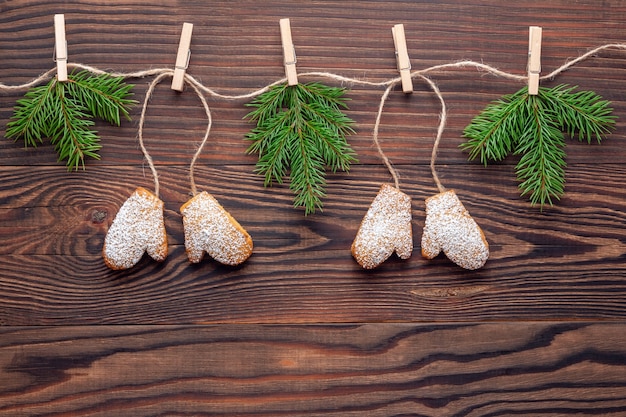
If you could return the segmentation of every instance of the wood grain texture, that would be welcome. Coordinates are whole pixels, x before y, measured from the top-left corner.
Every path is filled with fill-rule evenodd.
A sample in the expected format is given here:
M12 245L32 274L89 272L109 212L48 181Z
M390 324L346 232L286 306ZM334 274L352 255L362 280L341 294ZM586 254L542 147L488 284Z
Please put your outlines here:
M395 324L292 326L124 326L9 328L0 333L0 416L189 416L413 416L588 415L617 416L626 414L626 344L623 338L625 324L557 323L522 323L421 325Z
M470 212L482 227L491 245L491 258L483 269L471 272L462 270L442 256L430 262L420 257L420 241L424 220L424 199L434 193L425 167L402 169L407 178L405 189L413 197L414 256L405 262L394 257L374 271L363 271L352 258L349 248L364 213L387 174L381 167L356 168L349 177L341 175L330 183L328 204L323 214L306 217L291 207L290 192L284 186L265 191L249 166L202 167L197 171L199 188L213 193L250 233L255 242L255 253L245 264L235 268L220 266L208 258L198 265L189 264L185 252L180 207L189 197L187 168L167 167L162 168L162 185L170 253L163 265L145 257L136 269L112 273L102 262L101 249L105 233L120 205L137 186L151 187L150 178L143 178L141 166L114 170L95 168L73 175L50 167L27 171L14 168L0 170L0 183L14 194L3 203L4 226L0 230L4 244L0 251L0 284L4 289L4 305L0 312L7 324L80 324L87 320L96 323L311 322L351 322L393 320L430 321L592 318L625 319L626 305L623 278L626 247L623 242L626 209L622 189L626 189L624 169L612 165L606 174L589 165L571 167L568 197L563 206L542 212L528 209L525 201L517 197L514 180L491 185L489 190L483 185L512 167L482 168L473 175L473 167L441 167L448 183L455 186ZM126 178L142 178L140 183L128 184ZM55 184L64 180L63 193ZM321 317L319 309L332 306ZM586 196L594 188L594 199Z
M360 222L382 182L392 181L371 140L382 89L344 83L356 132L348 138L360 158L349 173L329 174L323 213L307 216L291 207L292 196L287 185L265 188L254 171L255 155L246 155L246 100L226 100L207 95L213 121L211 136L195 170L198 189L210 192L251 234L256 248L250 260L238 267L223 267L208 259L195 266L187 262L179 207L190 198L189 163L208 120L194 91L173 92L168 79L156 88L148 109L143 138L158 170L171 253L162 265L145 258L131 271L113 272L101 259L102 240L120 206L138 185L153 189L152 177L137 143L138 106L119 128L97 122L103 146L100 161L89 161L85 171L67 173L48 142L33 150L11 140L0 140L0 416L485 416L626 415L626 238L626 93L626 51L605 50L541 85L567 84L594 91L610 101L619 122L601 145L567 140L566 194L555 207L539 211L518 195L514 157L485 168L459 150L464 126L490 102L524 85L469 68L429 72L445 98L448 117L436 164L442 183L455 191L486 234L492 254L484 269L465 272L442 256L428 262L419 255L425 199L437 192L428 166L441 108L429 85L416 78L411 96L394 89L385 105L380 128L381 145L400 175L401 189L413 198L414 255L406 262L393 257L375 271L363 271L349 251ZM120 72L173 67L183 21L194 23L189 74L221 94L245 94L284 77L278 20L290 17L300 73L322 71L370 81L383 81L398 76L390 27L403 22L413 70L461 60L478 61L518 75L526 75L528 25L543 26L542 59L543 75L600 44L626 43L626 1L536 0L330 1L96 0L72 1L0 0L0 84L19 85L52 68L53 13L65 13L69 61ZM0 133L3 137L16 100L25 92L1 92L0 97ZM133 79L135 99L142 103L150 78ZM300 80L340 85L323 77L300 76Z

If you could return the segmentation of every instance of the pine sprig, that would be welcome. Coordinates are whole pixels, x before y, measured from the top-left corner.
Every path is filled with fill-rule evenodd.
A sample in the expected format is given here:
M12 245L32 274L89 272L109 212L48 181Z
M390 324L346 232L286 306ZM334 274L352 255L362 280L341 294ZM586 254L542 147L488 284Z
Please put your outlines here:
M132 85L125 83L123 77L113 77L106 74L102 74L95 76L85 70L68 79L67 90L72 97L79 102L84 103L91 114L114 125L119 126L121 122L121 115L130 121L130 117L128 111L135 101L128 99L131 94Z
M553 205L553 200L557 200L564 194L566 158L564 132L572 138L578 137L579 141L590 143L594 138L600 143L603 136L609 133L615 125L615 120L608 102L592 91L575 91L576 87L560 85L553 88L540 87L538 95L529 95L526 86L513 94L505 96L489 105L465 128L463 134L468 140L460 145L461 149L468 152L470 160L477 159L486 165L491 161L500 161L510 154L520 155L520 159L515 168L522 196L527 195L532 205Z
M589 145L594 137L600 143L603 135L609 134L614 126L616 117L611 115L612 110L609 106L609 102L603 99L595 93L591 91L574 91L576 87L569 87L565 85L561 85L551 89L545 89L544 94L548 99L548 103L558 104L551 111L559 112L562 116L563 123L560 127L569 134L570 138L575 138L577 131L579 141L586 140Z
M133 85L126 84L122 77L112 77L106 74L95 76L85 70L74 74L69 74L67 82L60 82L54 77L47 85L35 87L29 90L22 99L17 100L12 117L8 124L5 136L17 140L22 137L26 146L36 147L43 142L43 138L49 138L59 157L59 161L65 160L68 170L84 167L85 157L100 159L98 152L101 148L100 140L97 133L93 128L96 123L92 120L95 116L119 127L122 116L130 120L128 111L136 101L129 99Z
M288 174L291 180L290 188L294 193L294 207L305 207L305 214L310 214L322 208L322 200L325 196L325 168L329 167L334 173L338 170L349 171L350 164L356 162L356 155L346 140L346 136L353 133L353 121L341 111L347 107L343 96L345 89L326 86L319 83L310 83L291 86L284 84L274 86L247 105L255 109L244 117L258 124L245 136L252 143L246 152L260 155L255 171L264 177L264 185L269 186L274 182L281 184Z
M529 96L525 102L526 106L525 110L527 123L527 128L518 139L515 149L515 155L522 155L516 167L517 178L520 182L519 186L522 191L521 196L528 194L532 205L540 204L542 206L546 203L552 205L552 198L559 199L564 192L566 157L564 149L565 144L562 132L554 123L553 119L543 116L547 111L544 101L537 96Z

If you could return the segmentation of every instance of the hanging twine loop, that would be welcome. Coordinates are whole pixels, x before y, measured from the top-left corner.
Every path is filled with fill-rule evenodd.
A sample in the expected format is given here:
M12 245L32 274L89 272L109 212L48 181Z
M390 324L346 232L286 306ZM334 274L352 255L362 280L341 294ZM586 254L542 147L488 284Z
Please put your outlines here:
M154 182L154 194L159 198L159 180L155 165L150 155L145 146L143 138L143 127L144 127L148 103L156 86L167 76L173 75L173 70L159 74L149 85L144 100L138 125L138 139L141 150L148 164L153 176Z
M417 72L411 74L411 77L416 77L420 78L428 84L439 99L441 105L440 120L435 140L433 145L430 163L430 167L434 182L441 193L447 191L439 179L435 166L439 146L447 120L447 109L441 92L433 81ZM380 156L391 175L394 181L395 188L399 189L399 177L395 169L382 149L379 139L379 128L384 105L392 89L398 83L394 83L389 85L381 97L373 133L373 140Z
M388 97L390 92L394 86L394 84L392 84L387 87L381 98L376 119L373 131L373 141L382 160L384 164L387 168L391 175L394 181L395 188L399 189L399 178L397 172L383 151L379 141L379 128L383 110L384 104Z
M159 183L158 176L155 165L145 146L143 138L143 130L148 104L155 88L164 78L173 76L173 70L167 70L162 72L149 84L142 107L138 130L138 138L140 147L153 175L154 183L155 195L159 197ZM204 146L208 140L212 124L212 119L211 112L206 99L197 85L189 80L190 77L186 74L185 79L196 93L202 103L208 122L204 137L195 152L191 161L189 171L191 192L194 197L197 193L197 189L195 181L194 171L195 165L202 151Z
M430 164L431 173L434 181L440 193L446 192L446 188L442 184L439 179L435 166L439 145L445 129L447 118L447 108L442 94L436 84L430 79L418 73L417 76L424 80L431 88L439 100L441 105L441 109L439 118L440 120L432 150Z
M192 160L190 164L189 172L191 188L191 192L194 197L197 193L194 172L195 165L208 139L212 125L212 119L211 112L205 97L202 92L194 83L190 82L191 77L186 74L185 79L196 93L202 104L206 114L208 122L204 137L193 156Z

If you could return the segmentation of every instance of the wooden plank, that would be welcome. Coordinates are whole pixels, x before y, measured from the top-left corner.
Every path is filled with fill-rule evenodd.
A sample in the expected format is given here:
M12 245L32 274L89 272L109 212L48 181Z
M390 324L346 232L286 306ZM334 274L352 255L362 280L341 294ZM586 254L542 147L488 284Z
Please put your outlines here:
M441 258L428 265L420 260L404 263L391 259L381 272L368 273L351 266L350 253L326 250L311 251L307 255L266 253L254 255L244 266L237 269L221 267L208 260L196 268L186 260L184 250L177 246L163 266L143 260L134 271L113 274L106 270L98 259L27 256L1 256L3 297L0 306L0 323L7 325L52 324L56 325L158 323L242 323L393 322L397 321L426 322L514 320L624 320L626 308L623 278L626 273L619 257L612 268L607 262L585 261L576 264L577 274L564 271L558 259L539 261L528 259L524 266L514 262L500 264L483 272L467 273ZM554 252L554 248L545 248L544 252Z
M253 416L362 416L417 415L421 416L548 415L622 415L626 413L626 346L623 336L626 324L518 322L514 323L422 325L397 324L281 326L116 326L0 328L0 416L53 415L80 416L224 415Z
M351 257L350 247L362 218L381 183L390 179L383 167L356 168L352 174L330 179L325 212L306 217L291 207L291 194L286 186L264 190L260 179L245 166L201 167L197 170L199 188L213 193L250 233L255 243L254 255L238 268L221 267L207 257L199 266L187 262L179 208L189 197L187 168L165 166L160 170L170 253L164 265L145 259L135 268L120 273L108 270L100 255L106 230L120 206L136 186L152 187L142 167L91 168L84 172L67 174L62 167L38 167L28 171L15 167L0 168L0 184L5 195L0 210L0 286L4 291L0 303L0 319L7 325L105 323L292 322L418 321L462 321L531 319L624 319L626 300L623 282L626 247L622 243L626 221L624 170L620 165L599 168L587 165L571 167L566 197L557 207L541 212L519 196L509 166L485 167L442 166L443 182L457 189L460 198L483 229L491 246L491 258L482 270L465 272L442 256L430 262L420 256L420 240L425 218L424 199L435 192L427 167L399 166L406 192L413 197L414 255L405 262L393 257L375 271L363 271Z

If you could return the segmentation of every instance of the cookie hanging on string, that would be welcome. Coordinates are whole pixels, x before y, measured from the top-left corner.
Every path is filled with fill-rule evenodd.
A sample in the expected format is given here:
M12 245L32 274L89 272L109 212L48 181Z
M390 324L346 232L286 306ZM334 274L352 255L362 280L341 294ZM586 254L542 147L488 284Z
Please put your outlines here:
M144 144L143 131L148 104L154 90L161 80L172 75L174 82L181 76L178 67L174 71L161 73L150 83L145 95L138 127L138 139L141 150L152 172L154 183L154 194L139 186L134 193L129 197L121 207L108 230L103 245L102 254L105 264L113 270L129 269L136 265L146 251L155 260L160 262L165 260L168 252L167 243L167 235L163 217L164 203L159 197L159 180L155 165ZM183 33L183 38L191 36L191 28L185 23ZM178 49L187 43L182 38ZM176 89L174 83L171 89Z
M160 262L165 260L168 254L167 237L164 223L163 210L164 204L157 196L144 188L138 187L132 195L123 203L105 237L102 253L105 264L113 270L129 269L138 263L145 252L156 261Z
M594 138L598 143L615 127L615 120L608 102L592 91L577 91L575 87L564 85L548 88L539 86L541 66L540 61L542 28L530 27L529 42L528 85L513 94L504 96L486 107L464 130L463 135L468 140L459 146L469 153L469 160L479 159L485 165L492 161L501 161L510 154L521 156L515 168L522 196L528 195L531 205L551 205L564 194L566 161L564 131L572 138L577 136L579 141L585 141L590 144Z
M208 138L212 123L211 113L206 100L196 85L190 83L202 103L208 119L207 127L204 138L195 153L190 164L190 178L192 198L180 207L184 230L186 251L189 261L193 263L199 263L203 258L205 253L221 264L233 266L243 263L253 254L253 241L249 234L237 221L212 195L205 191L197 192L194 176L194 170L195 164Z
M201 102L208 120L205 134L192 159L189 168L189 174L192 198L180 207L182 217L185 240L185 247L189 262L198 263L203 259L205 251L213 259L225 265L237 265L243 263L252 254L253 244L251 237L246 231L219 203L212 195L205 191L198 193L195 182L194 167L208 139L212 125L212 118L210 109L206 100L195 81L186 74L191 54L190 46L193 24L184 22L181 34L172 80L171 89L180 92L184 90L185 82L188 82L197 95Z
M480 268L485 264L489 256L489 246L486 240L485 235L458 198L453 190L447 190L426 199L426 219L421 242L421 252L424 258L433 259L442 252L454 263L466 269L473 270Z
M250 236L246 231L219 203L214 197L205 191L197 194L180 208L183 220L185 239L185 246L189 261L193 263L199 263L202 259L205 252L213 259L223 264L232 266L241 264L251 256L253 249L253 242Z
M351 246L351 252L356 262L365 269L374 269L381 265L395 252L399 258L405 260L411 258L413 247L412 218L411 197L399 190L399 176L382 149L379 139L379 129L384 105L390 93L397 83L401 83L403 93L410 94L413 90L412 77L410 71L411 66L406 43L404 27L401 23L392 27L392 34L394 43L397 68L401 77L391 81L381 97L373 132L372 138L380 157L394 180L394 185L388 184L382 184L379 191L362 220L354 240Z
M411 197L399 190L399 179L396 171L383 151L378 138L378 132L384 104L395 83L391 83L382 95L373 133L373 141L383 162L394 180L394 185L388 184L382 184L379 191L362 220L354 240L351 246L351 252L356 262L365 269L373 269L379 266L384 262L395 252L399 258L405 260L411 258L413 247L412 218Z
M372 269L379 266L395 252L400 259L407 259L411 257L413 247L412 228L411 200L409 196L390 184L383 184L363 219L351 247L351 252L356 261L365 269Z
M423 80L427 82L440 101L441 107L440 122L431 155L430 167L433 179L440 192L426 199L426 217L421 242L422 256L427 259L433 259L442 252L453 262L463 268L470 270L482 268L489 258L489 244L482 230L466 209L457 196L454 190L447 190L440 181L435 167L438 149L444 131L447 118L447 109L441 93L435 83L428 78L420 75Z
M248 147L247 152L258 154L258 160L255 171L264 177L264 185L268 187L274 183L282 184L286 176L290 177L290 188L295 195L293 203L294 207L303 207L306 216L322 209L326 183L326 166L334 172L338 170L348 172L351 164L357 162L356 154L346 140L346 136L353 133L352 125L355 123L341 111L346 108L345 89L327 86L317 82L302 84L298 83L295 52L291 38L289 19L281 19L280 24L283 47L286 82L273 85L247 105L255 109L244 117L258 124L245 138L253 143Z
M138 139L141 150L151 170L154 181L154 194L142 187L138 187L135 191L122 205L115 217L105 236L102 253L105 264L113 270L122 270L131 268L137 264L146 252L156 261L161 262L165 260L168 254L166 229L164 223L164 203L159 197L159 181L154 163L144 144L143 137L143 129L148 102L156 85L165 77L171 74L163 73L155 78L148 87L144 101L138 128Z
M185 247L190 262L197 263L201 261L205 251L219 262L228 265L236 265L245 261L252 254L252 240L248 234L230 214L211 196L206 192L197 193L194 172L195 163L208 139L212 123L211 113L205 98L194 82L189 82L200 99L208 119L207 127L203 140L194 155L190 164L190 173L191 193L195 196L181 207L185 237ZM163 203L158 199L159 189L159 181L155 166L144 144L143 137L143 130L148 103L156 86L166 77L173 77L172 89L181 91L183 86L177 83L177 70L164 72L159 75L150 83L144 99L138 131L138 135L140 147L153 175L155 191L153 195L145 190L133 194L121 208L108 231L103 248L103 256L107 265L113 269L126 269L132 267L140 260L143 251L133 256L131 261L123 262L114 262L110 259L116 256L111 250L127 243L116 244L118 240L123 240L126 235L134 236L133 241L143 237L144 227L134 234L137 224L149 223L150 225L163 223ZM161 256L152 256L151 239L145 249L155 260L162 261L167 254L167 239L164 226L162 228L164 240L162 244L165 248ZM154 203L151 211L146 206L135 203L137 193ZM185 24L183 34L190 36L191 24ZM187 75L178 73L184 81L188 80ZM160 222L152 221L160 212ZM135 213L129 221L127 211Z

